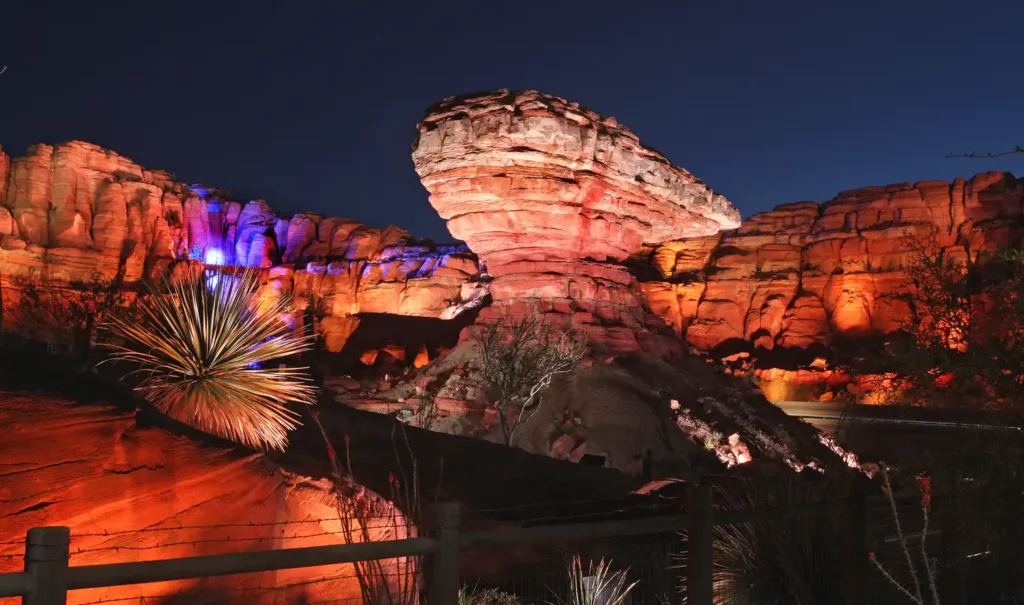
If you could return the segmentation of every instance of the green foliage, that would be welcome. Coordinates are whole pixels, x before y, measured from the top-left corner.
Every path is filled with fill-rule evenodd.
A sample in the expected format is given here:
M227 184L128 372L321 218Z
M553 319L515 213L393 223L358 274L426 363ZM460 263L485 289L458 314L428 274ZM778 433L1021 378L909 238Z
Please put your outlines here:
M141 320L114 314L108 325L126 344L111 344L114 358L137 366L136 374L142 378L135 389L165 414L198 429L255 448L285 449L288 431L298 425L298 414L289 404L313 404L315 391L303 368L261 368L263 363L309 350L311 339L301 331L294 331L278 317L289 308L286 297L261 302L257 296L261 276L257 270L245 270L233 275L212 271L190 271L181 279L165 282L165 292L155 290L140 304Z

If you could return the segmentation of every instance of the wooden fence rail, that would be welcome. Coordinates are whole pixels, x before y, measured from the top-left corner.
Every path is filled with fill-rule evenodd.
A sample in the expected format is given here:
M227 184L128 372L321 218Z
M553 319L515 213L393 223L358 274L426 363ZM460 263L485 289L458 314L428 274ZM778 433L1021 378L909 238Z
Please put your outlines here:
M717 512L713 511L711 487L696 486L690 490L687 515L473 532L460 532L460 506L456 503L441 503L437 506L435 532L431 537L364 543L259 551L136 562L78 566L69 566L70 529L63 527L30 528L27 535L24 572L0 573L0 597L22 597L22 605L66 605L68 590L149 583L412 556L432 556L431 575L428 579L430 605L456 605L458 599L460 551L469 549L531 543L557 542L642 535L688 530L687 571L688 605L712 605L713 528L722 525L774 522L799 516L841 513L848 517L847 563L851 574L848 605L862 605L867 559L865 499L861 496L834 501L770 508Z

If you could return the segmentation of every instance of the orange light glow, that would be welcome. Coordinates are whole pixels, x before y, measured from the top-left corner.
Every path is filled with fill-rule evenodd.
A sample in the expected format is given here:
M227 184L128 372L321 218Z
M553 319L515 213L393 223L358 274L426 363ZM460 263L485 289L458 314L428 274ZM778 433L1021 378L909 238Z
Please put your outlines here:
M420 348L420 350L413 361L413 367L417 369L421 368L426 365L430 362L430 357L425 345Z

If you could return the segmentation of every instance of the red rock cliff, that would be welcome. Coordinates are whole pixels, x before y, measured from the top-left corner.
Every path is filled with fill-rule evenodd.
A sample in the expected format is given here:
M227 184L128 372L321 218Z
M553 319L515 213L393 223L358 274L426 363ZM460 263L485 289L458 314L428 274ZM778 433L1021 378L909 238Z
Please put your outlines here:
M213 189L176 182L167 172L147 170L127 158L85 142L76 141L55 146L35 145L24 156L11 159L0 150L0 289L13 289L12 278L32 275L60 282L86 281L95 275L110 280L119 277L128 282L162 273L173 260L199 255L207 264L270 267L275 286L292 293L300 311L313 299L329 349L338 350L355 327L357 313L368 312L437 317L458 298L467 279L478 271L475 257L462 247L418 243L405 231L393 226L378 230L348 219L305 213L289 218L277 217L263 200L240 203Z
M906 303L890 295L901 292L906 251L902 240L904 233L922 239L934 233L938 244L961 259L1008 245L1019 246L1024 232L1024 181L1006 173L981 173L966 181L905 183L847 191L824 203L805 202L785 204L744 221L740 227L714 236L671 241L649 250L649 261L659 275L643 284L654 311L690 343L705 350L727 343L763 349L802 349L830 345L836 337L894 332L907 311Z

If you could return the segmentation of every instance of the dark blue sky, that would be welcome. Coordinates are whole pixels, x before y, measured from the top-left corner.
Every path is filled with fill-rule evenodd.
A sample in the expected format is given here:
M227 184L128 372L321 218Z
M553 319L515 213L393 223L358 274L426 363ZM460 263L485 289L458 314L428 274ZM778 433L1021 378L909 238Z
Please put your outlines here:
M378 226L395 222L421 236L450 239L413 171L409 150L416 123L429 104L448 95L493 88L534 88L565 97L619 119L650 144L733 200L745 216L787 201L828 199L842 189L894 182L951 178L991 169L1021 170L1021 155L993 161L942 159L945 152L1001 150L1023 142L1024 84L1020 28L1024 20L1024 2L779 0L520 2L283 1L63 2L8 0L0 4L0 62L10 67L0 78L0 143L9 154L21 154L29 143L84 139L115 150L147 167L171 170L182 179L230 189L240 198L263 197L282 213L309 210L355 218Z

